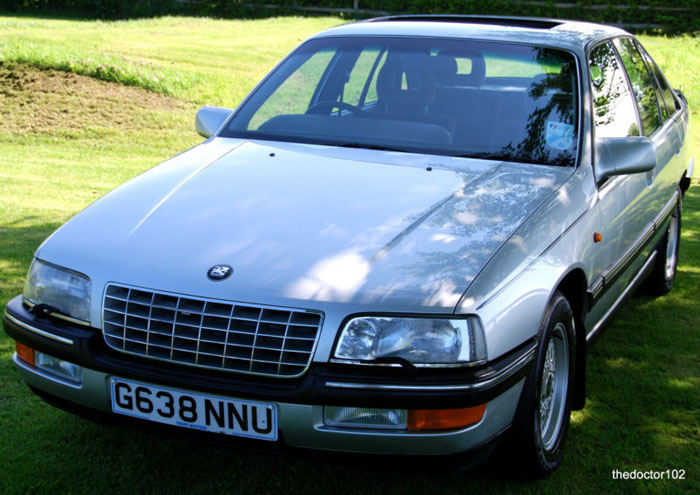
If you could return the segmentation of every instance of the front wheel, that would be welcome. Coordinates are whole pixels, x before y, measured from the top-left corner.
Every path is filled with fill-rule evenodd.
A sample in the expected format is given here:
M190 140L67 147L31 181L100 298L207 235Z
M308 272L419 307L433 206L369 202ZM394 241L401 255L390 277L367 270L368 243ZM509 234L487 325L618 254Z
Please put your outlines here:
M507 453L517 476L531 479L543 477L554 471L561 462L566 435L569 427L575 366L575 332L573 315L569 302L560 292L556 292L549 304L539 331L535 365L526 380L514 421L510 442L506 444Z

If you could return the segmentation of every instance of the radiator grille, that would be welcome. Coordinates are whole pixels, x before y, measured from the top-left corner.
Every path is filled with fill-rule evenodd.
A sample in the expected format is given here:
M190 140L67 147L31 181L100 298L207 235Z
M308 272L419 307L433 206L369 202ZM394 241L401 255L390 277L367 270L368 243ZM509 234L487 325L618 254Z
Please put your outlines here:
M110 284L106 290L103 307L103 333L107 344L113 349L156 359L203 367L274 376L293 377L304 373L310 362L321 325L322 314L302 310L243 304L185 296L139 288Z

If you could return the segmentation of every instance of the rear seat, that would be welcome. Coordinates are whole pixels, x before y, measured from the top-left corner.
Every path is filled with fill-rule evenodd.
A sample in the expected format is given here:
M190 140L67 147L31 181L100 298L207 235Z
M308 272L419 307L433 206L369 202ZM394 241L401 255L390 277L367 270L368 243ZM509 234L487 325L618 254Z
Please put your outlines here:
M457 53L446 51L441 52L434 58L439 69L435 74L437 81L435 98L429 107L429 114L436 115L449 115L455 119L456 127L453 137L453 142L457 148L472 149L482 143L490 141L493 135L502 104L502 97L499 92L486 89L480 87L484 81L486 72L485 62L482 55L475 51L463 50ZM457 58L470 60L471 68L469 73L458 73Z
M502 111L501 118L490 144L493 150L501 150L510 146L515 150L529 137L529 126L536 122L540 122L541 126L533 136L534 140L525 145L523 150L526 154L535 152L549 155L551 160L553 156L567 152L566 148L555 147L547 140L548 124L567 125L571 126L575 121L575 117L573 113L572 98L571 94L560 92L553 90L545 96L534 100L530 98L524 98L523 110L518 113ZM571 147L576 143L572 139ZM536 115L536 119L531 118Z
M552 102L553 107L544 118L541 138L544 139L546 121L569 123L573 122L571 94L563 92L554 85L548 83L556 78L539 76L531 80L533 84L539 84L534 95L530 93L532 86L519 88L515 86L500 90L496 86L474 87L438 86L435 101L431 106L431 112L454 116L457 126L452 140L456 147L476 151L496 151L511 145L514 149L528 137L528 126L536 109L543 109ZM556 153L562 150L549 150Z
M388 60L379 72L377 80L377 86L378 103L373 113L375 117L390 120L431 124L442 127L452 137L456 127L456 120L449 114L436 113L427 111L436 97L436 90L434 58L426 55L413 61L414 65L405 66L403 60ZM408 79L408 87L402 88L402 82L404 77Z
M454 133L453 142L457 147L472 149L480 144L487 143L493 138L499 118L503 104L503 95L497 91L465 87L443 87L438 88L435 102L430 106L430 113L452 116L456 122L456 128Z
M569 87L568 73L556 74L541 74L532 78L487 78L484 57L478 52L461 51L457 54L442 52L417 58L409 66L402 59L388 60L379 73L377 80L378 103L374 112L375 117L399 121L433 124L449 131L452 143L457 150L493 152L511 146L516 149L528 136L528 125L538 108L542 109L551 102L558 102L548 115L537 115L544 120L535 140L527 146L536 148L545 138L546 120L562 123L573 122L570 112L571 95L563 92L563 87ZM471 62L470 73L459 73L457 59L469 58ZM560 110L566 115L560 115L556 110Z
M527 137L527 121L530 114L535 108L525 90L512 89L507 91L502 91L502 106L500 110L494 132L491 138L488 142L492 149L502 149L512 145L513 149Z
M473 148L481 143L490 141L494 133L502 105L502 95L496 91L465 87L438 87L435 103L431 104L430 113L449 115L455 119L456 125L453 140L455 146L465 148Z

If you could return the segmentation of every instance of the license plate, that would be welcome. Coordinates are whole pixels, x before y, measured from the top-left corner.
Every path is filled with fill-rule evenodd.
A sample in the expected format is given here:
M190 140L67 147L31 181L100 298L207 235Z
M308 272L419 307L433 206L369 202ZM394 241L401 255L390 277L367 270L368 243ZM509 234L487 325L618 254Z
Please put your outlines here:
M275 404L236 399L163 387L119 378L111 377L111 389L112 411L116 413L171 425L205 431L272 441L277 441L277 410Z

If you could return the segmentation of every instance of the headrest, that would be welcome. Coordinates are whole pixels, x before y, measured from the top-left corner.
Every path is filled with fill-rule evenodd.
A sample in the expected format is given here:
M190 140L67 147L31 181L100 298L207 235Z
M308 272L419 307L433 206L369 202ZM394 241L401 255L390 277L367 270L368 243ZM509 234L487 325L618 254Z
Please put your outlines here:
M433 61L435 75L437 83L447 86L454 86L456 83L456 78L458 70L457 59L449 55L438 54L438 55L431 57Z
M435 99L436 90L434 68L429 54L417 54L406 59L399 57L388 59L380 71L377 78L377 95L379 100L425 105L432 103ZM405 76L406 87L402 88Z
M454 62L454 78L450 85L461 86L480 86L484 81L486 73L485 61L483 56L480 52L465 48L457 50L441 50L436 58L445 59L451 58ZM471 72L468 74L459 74L457 68L457 59L468 59L471 63Z

